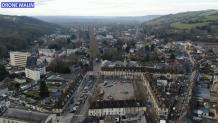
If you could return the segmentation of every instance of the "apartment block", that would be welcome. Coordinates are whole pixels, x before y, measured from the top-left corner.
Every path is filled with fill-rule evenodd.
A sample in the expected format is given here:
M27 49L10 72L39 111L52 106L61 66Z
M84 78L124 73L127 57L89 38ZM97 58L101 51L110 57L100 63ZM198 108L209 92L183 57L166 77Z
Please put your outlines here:
M27 52L10 52L10 64L13 66L21 67L25 67L27 63L27 59L31 54Z

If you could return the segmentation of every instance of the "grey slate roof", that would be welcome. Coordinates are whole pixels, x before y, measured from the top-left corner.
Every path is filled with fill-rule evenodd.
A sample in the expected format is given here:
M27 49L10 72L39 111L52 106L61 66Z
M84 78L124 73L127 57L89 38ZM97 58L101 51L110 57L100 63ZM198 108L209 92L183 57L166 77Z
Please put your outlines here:
M42 123L46 120L49 115L49 114L37 112L24 110L19 109L9 108L1 117L7 118L9 119L13 119L21 121L25 121L31 123Z

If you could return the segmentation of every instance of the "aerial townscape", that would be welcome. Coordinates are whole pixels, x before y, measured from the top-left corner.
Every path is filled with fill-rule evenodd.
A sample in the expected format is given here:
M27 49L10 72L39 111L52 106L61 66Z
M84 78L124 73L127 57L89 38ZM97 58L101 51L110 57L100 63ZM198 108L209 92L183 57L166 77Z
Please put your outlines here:
M0 123L218 123L218 10L204 10L202 11L193 11L167 15L155 15L135 17L74 17L38 16L34 17L5 15L0 15Z

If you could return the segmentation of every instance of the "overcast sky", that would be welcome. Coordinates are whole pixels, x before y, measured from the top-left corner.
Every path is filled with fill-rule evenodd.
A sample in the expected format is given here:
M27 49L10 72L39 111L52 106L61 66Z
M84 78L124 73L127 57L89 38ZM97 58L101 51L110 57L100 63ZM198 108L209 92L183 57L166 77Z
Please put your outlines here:
M21 15L36 16L43 15L50 16L48 15L77 16L133 16L156 15L160 15L174 13L189 11L203 10L208 9L218 9L218 0L0 0L0 2L5 1L32 1L36 3L36 5L34 9L6 9L0 8L0 14Z

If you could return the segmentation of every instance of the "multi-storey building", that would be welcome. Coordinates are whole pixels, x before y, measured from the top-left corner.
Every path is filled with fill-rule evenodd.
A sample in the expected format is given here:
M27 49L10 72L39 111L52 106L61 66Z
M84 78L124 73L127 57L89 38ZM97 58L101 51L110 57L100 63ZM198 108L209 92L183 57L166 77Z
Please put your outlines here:
M88 116L93 116L100 117L114 115L125 116L127 114L137 114L141 111L146 111L146 108L145 103L141 102L142 101L128 100L121 100L117 101L98 101L93 103L90 108L88 114L90 115Z
M25 74L27 78L37 81L41 79L40 78L41 76L46 74L46 71L45 66L37 66L33 67L29 67L25 68Z
M38 51L40 56L54 57L55 55L55 51L56 53L55 49L39 49Z
M25 67L27 62L27 59L31 54L27 52L10 52L10 64L13 66L21 67Z
M0 123L57 123L56 116L55 114L49 114L38 112L25 110L10 108L0 117Z

